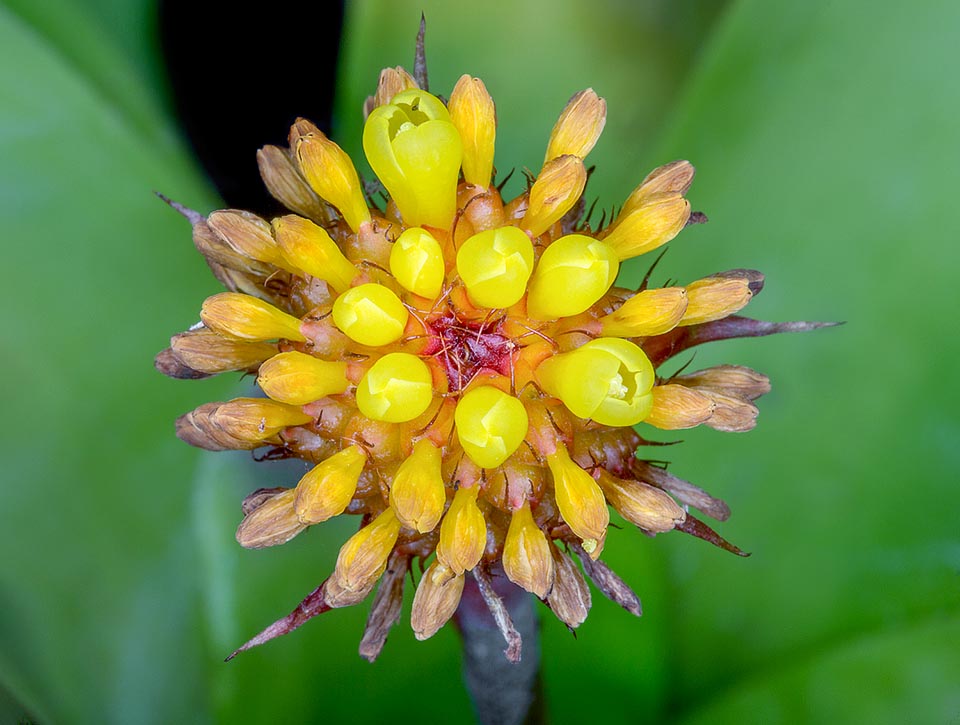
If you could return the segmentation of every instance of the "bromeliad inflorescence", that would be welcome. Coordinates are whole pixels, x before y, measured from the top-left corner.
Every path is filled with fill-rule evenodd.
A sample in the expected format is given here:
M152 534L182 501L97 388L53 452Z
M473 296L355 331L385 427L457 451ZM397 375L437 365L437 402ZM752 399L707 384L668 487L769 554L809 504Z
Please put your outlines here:
M290 131L289 148L265 147L257 154L265 185L292 213L268 221L241 210L220 210L206 217L178 206L192 222L195 243L227 290L203 302L200 324L176 336L158 358L158 368L174 377L199 377L229 371L252 371L266 396L205 404L177 420L177 433L186 442L210 450L271 448L271 457L299 457L311 466L294 488L260 489L246 497L236 539L248 549L282 545L308 528L344 513L360 516L360 530L343 545L331 576L290 614L244 645L244 649L289 631L321 611L359 603L380 583L360 653L375 658L400 610L404 580L416 560L422 572L413 602L412 625L418 639L430 637L454 614L468 574L476 577L491 606L497 605L488 577L501 574L541 599L572 629L583 622L590 606L590 591L571 553L602 592L638 614L636 596L601 561L612 507L649 535L678 528L740 553L687 511L689 505L721 521L730 513L724 503L635 454L645 441L632 427L641 423L665 430L705 425L728 432L751 429L758 413L753 401L769 389L766 377L744 367L722 366L661 380L655 370L672 356L704 341L798 329L734 316L763 286L759 272L734 270L679 286L630 290L614 287L621 263L663 246L694 220L686 197L695 169L684 160L658 167L635 189L611 223L594 230L584 218L585 159L605 126L606 103L590 88L571 98L550 135L542 168L519 196L505 203L494 181L495 110L482 81L463 75L445 103L401 68L384 70L366 109L363 149L386 194L383 210L368 196L349 157L310 122L298 119Z

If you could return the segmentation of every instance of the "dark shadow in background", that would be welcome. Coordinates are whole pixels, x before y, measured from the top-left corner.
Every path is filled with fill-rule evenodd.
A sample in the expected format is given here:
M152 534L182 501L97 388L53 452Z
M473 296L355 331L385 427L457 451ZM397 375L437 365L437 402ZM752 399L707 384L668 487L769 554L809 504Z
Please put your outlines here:
M197 157L228 206L250 210L268 216L282 210L263 187L256 164L256 150L268 143L285 145L288 128L299 115L309 119L329 133L344 9L342 1L325 4L322 12L312 12L308 23L288 4L254 2L250 6L219 0L198 3L185 0L160 0L159 7L160 40L178 120Z

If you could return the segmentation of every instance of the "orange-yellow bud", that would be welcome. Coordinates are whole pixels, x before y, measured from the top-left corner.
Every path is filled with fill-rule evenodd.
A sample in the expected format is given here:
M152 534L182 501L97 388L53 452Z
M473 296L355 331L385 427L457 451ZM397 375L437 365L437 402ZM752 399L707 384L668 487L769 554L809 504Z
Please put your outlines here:
M390 504L403 524L421 533L432 531L441 519L446 501L446 491L441 472L442 455L440 449L427 439L421 439L414 446L411 456L402 462L390 485Z
M513 511L503 550L502 564L507 577L517 585L543 599L548 595L554 583L554 564L548 540L541 529L536 524L531 513L529 503L525 501L521 507Z
M577 203L585 187L587 175L582 159L578 156L564 155L548 161L544 166L539 176L530 188L528 206L520 225L535 237L542 234L561 218Z
M683 317L688 305L686 290L681 287L668 287L657 289L648 289L634 295L628 299L616 310L600 319L602 334L607 336L626 337L644 337L663 334L677 326Z
M641 349L633 343L619 338L606 337L593 340L576 349L544 360L536 369L535 376L542 388L551 395L560 399L572 413L582 418L590 418L604 425L619 426L635 425L646 417L652 404L651 391L655 378L653 367Z
M619 261L614 250L602 241L581 234L570 234L557 239L544 250L531 280L527 305L528 313L532 318L541 320L576 315L588 309L605 294L616 279L619 269Z
M620 215L628 215L641 206L649 199L655 196L663 194L676 194L685 195L691 186L695 172L694 168L688 161L682 160L666 164L652 171L630 195L621 209Z
M366 596L383 573L400 531L400 523L392 509L387 508L369 524L363 527L356 533L341 547L333 575L340 590L345 596L355 600L359 595Z
M455 410L455 421L458 438L468 457L477 465L483 468L495 468L503 463L519 447L527 433L528 419L524 406L518 399L492 386L482 386L470 390L460 399Z
M329 395L344 392L349 385L346 375L346 363L321 360L307 354L296 351L288 351L274 356L260 367L257 383L270 398L293 405L303 405Z
M432 377L428 366L418 357L410 353L388 353L377 361L365 374L358 385L356 396L357 406L364 415L374 420L394 423L403 422L416 418L426 410L433 398Z
M518 302L523 296L534 265L534 253L532 243L525 233L518 228L509 226L489 230L473 235L463 243L457 254L457 271L465 285L470 299L477 306L493 308L506 308Z
M687 326L724 318L735 313L747 305L752 297L749 279L742 277L715 276L702 279L687 285L688 305L679 326Z
M562 517L576 535L582 539L584 549L593 559L597 559L601 551L609 521L609 513L603 493L592 476L571 459L564 445L559 444L555 452L546 457L553 479L557 504Z
M660 489L643 482L617 478L605 470L600 469L597 481L611 505L626 519L640 528L651 533L662 533L673 529L686 518L686 512L668 494Z
M202 305L200 316L205 325L218 333L236 338L257 341L262 341L282 338L297 341L305 341L300 329L300 320L264 301L248 295L234 292L223 292L207 298Z
M593 89L589 88L574 95L563 110L551 133L545 158L545 162L566 154L577 156L583 159L593 148L602 133L606 119L606 102L595 93Z
M603 240L617 252L621 261L643 254L659 247L671 240L684 228L690 215L690 203L678 193L654 194L628 213L622 211Z
M428 232L422 228L412 227L404 231L392 246L389 263L391 272L401 286L417 295L430 299L435 299L442 289L445 273L445 264L442 250L438 241Z
M496 130L496 115L494 103L482 81L464 74L458 81L451 94L448 104L450 119L457 130L463 143L463 156L462 165L464 178L468 183L486 188L490 183L493 165Z
M432 636L452 617L460 601L464 584L464 574L455 575L442 563L435 561L422 576L415 595L411 612L411 625L418 640L425 640Z
M313 524L322 522L343 512L353 497L361 474L368 458L360 446L354 445L339 452L317 465L301 478L296 488L297 493L295 505L297 515L304 524Z
M373 283L368 283L350 289L336 299L332 312L333 321L339 329L351 339L363 345L376 346L386 345L399 339L403 334L409 314L406 308L394 292L384 286Z
M459 575L474 568L482 557L487 541L485 520L477 504L479 489L478 485L467 488L459 488L454 495L452 502L441 523L439 540L436 549L437 559L449 569L453 575Z
M221 429L234 438L247 441L262 440L272 437L287 427L302 425L313 421L312 417L304 413L299 407L261 398L238 398L218 406L212 417L212 421Z
M294 266L319 279L326 281L338 292L346 291L357 274L357 270L324 229L307 219L294 215L289 215L273 220L273 228L277 242L285 258Z

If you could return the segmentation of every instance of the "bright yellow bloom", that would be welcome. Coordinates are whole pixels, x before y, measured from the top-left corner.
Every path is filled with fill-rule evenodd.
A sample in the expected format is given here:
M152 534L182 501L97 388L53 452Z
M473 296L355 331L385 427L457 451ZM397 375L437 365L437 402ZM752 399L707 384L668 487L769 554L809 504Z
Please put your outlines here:
M483 468L494 468L502 464L519 446L527 432L528 418L523 405L519 400L491 386L482 386L472 390L462 397L456 408L455 419L459 441L466 453L474 463Z
M401 286L417 295L430 299L436 298L442 289L445 273L445 267L442 249L436 239L426 230L415 226L404 231L393 245L390 256L390 270Z
M506 308L518 302L525 294L528 281L533 270L534 250L529 238L521 230L514 227L504 227L482 232L471 237L464 242L457 255L457 270L471 300L476 306L492 308Z
M429 368L418 356L398 352L385 355L377 361L363 377L357 388L357 406L363 414L374 420L396 423L414 419L426 410L433 397L432 377Z
M386 287L378 284L371 283L352 288L336 298L332 312L333 319L338 328L353 340L363 345L374 346L386 345L399 339L402 335L409 315L407 310L396 294Z

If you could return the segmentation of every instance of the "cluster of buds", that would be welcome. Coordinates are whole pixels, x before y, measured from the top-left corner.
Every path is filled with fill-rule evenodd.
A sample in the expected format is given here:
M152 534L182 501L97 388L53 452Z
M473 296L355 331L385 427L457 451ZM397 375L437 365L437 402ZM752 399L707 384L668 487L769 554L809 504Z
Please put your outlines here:
M691 506L721 521L730 513L721 501L635 454L646 441L633 429L641 423L668 431L702 425L725 431L746 431L756 424L756 399L770 389L766 377L741 366L721 366L664 379L655 371L666 359L705 341L791 329L735 316L763 286L760 273L739 269L676 286L627 290L613 286L623 262L664 246L690 223L703 220L686 199L695 170L684 160L657 168L634 190L610 224L593 230L584 215L585 162L605 125L606 103L590 88L571 98L550 135L542 168L518 197L505 201L494 181L495 109L482 80L463 75L445 103L401 68L383 70L376 93L367 103L362 147L384 190L382 209L372 202L348 155L307 120L294 123L287 148L267 146L257 154L264 183L291 213L268 220L234 209L203 215L178 207L192 221L195 244L228 291L207 298L200 311L201 323L176 336L156 360L160 370L174 377L195 378L230 371L254 372L265 396L205 404L177 420L177 433L190 444L209 450L270 448L269 457L297 457L311 466L294 487L257 490L245 499L236 539L246 548L282 545L308 528L344 513L359 516L360 528L341 548L333 573L290 614L244 645L242 650L290 630L317 613L363 601L380 581L360 653L375 658L399 612L406 572L418 561L421 574L413 602L412 627L420 640L432 636L456 611L468 575L474 576L492 609L498 607L489 577L502 575L539 598L571 629L585 621L591 602L584 572L603 593L639 615L639 600L601 560L612 509L649 535L680 529L740 553L687 510Z

